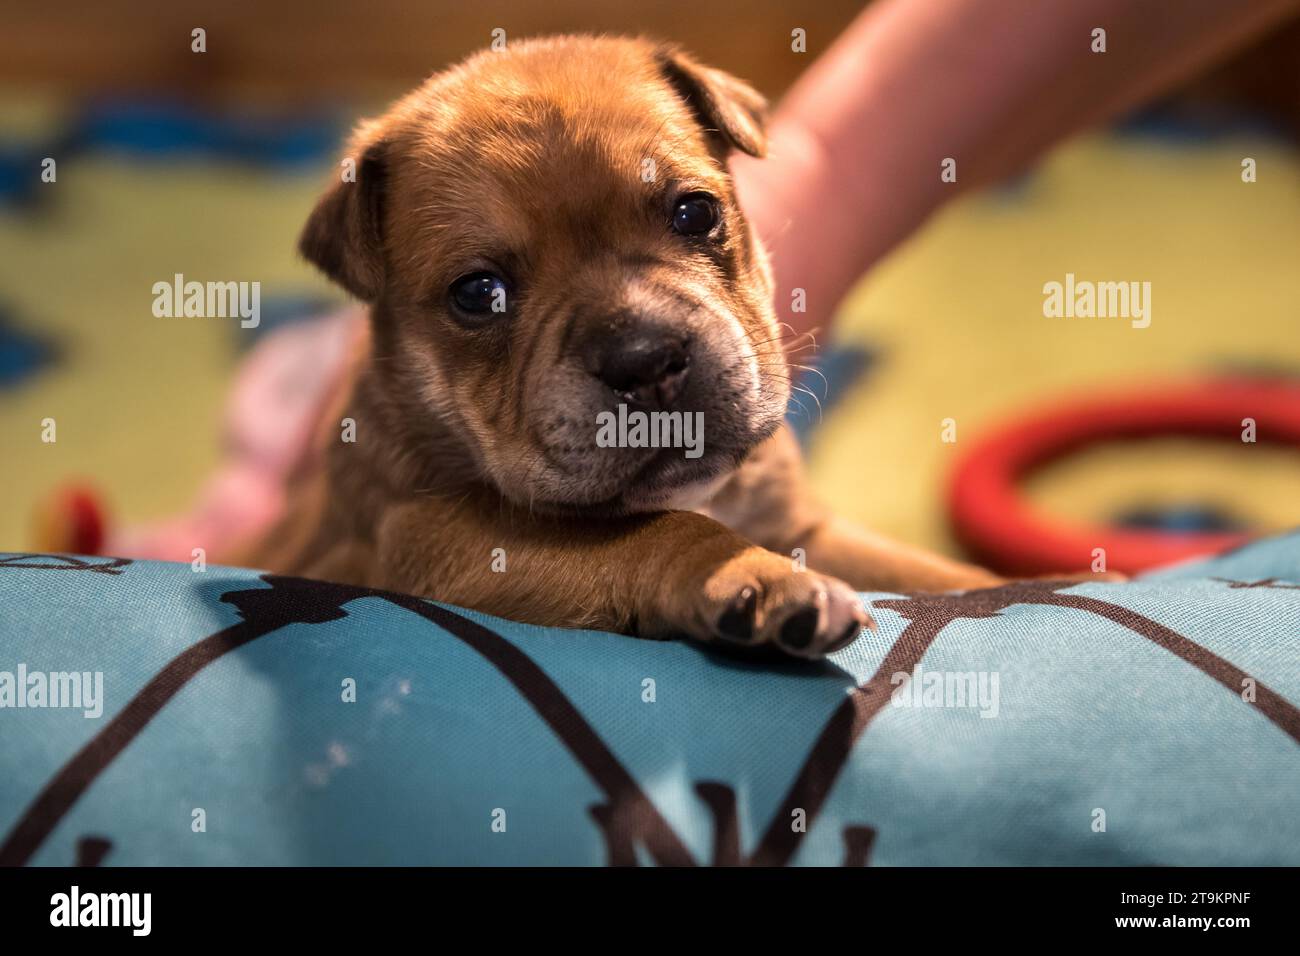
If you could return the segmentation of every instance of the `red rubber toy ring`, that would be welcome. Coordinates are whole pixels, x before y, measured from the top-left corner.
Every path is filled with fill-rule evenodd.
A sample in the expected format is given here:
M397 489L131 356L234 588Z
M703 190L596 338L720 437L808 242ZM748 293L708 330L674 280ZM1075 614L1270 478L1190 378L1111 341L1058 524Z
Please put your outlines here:
M1182 533L1140 530L1112 526L1063 523L1031 506L1019 493L1019 482L1034 469L1086 446L1105 441L1169 435L1200 436L1242 442L1244 418L1255 420L1257 441L1300 446L1300 385L1292 381L1228 379L1144 389L1103 399L1070 402L982 437L959 460L949 488L949 513L957 538L978 559L1002 574L1023 575L1086 571L1093 565L1095 548L1105 549L1106 569L1129 573L1238 546L1252 536L1240 533Z

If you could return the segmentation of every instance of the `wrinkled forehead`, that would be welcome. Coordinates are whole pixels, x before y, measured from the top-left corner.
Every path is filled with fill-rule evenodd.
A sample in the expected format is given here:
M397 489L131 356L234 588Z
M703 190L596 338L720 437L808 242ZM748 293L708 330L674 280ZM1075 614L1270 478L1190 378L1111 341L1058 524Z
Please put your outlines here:
M727 196L730 184L722 164L711 154L699 125L685 104L667 88L647 84L619 89L611 82L608 89L557 89L519 84L502 89L462 88L407 126L409 168L402 173L404 199L419 228L436 237L456 239L465 253L491 256L498 246L521 248L541 242L575 238L598 243L635 233L635 225L662 221L672 196L697 189Z

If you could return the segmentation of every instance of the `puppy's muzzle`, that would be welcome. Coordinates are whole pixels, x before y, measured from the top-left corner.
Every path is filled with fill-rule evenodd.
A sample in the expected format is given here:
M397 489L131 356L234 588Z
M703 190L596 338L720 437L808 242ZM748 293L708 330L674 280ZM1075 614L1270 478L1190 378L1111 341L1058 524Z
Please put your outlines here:
M588 370L621 399L630 403L666 409L673 405L684 391L690 369L690 339L680 332L652 327L639 327L623 334L606 336L594 351Z

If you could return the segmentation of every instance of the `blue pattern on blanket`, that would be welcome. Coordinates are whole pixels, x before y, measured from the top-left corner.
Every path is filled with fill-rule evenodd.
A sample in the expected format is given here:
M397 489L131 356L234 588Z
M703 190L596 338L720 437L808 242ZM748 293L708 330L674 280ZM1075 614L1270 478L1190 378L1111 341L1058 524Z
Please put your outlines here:
M881 628L821 665L753 663L695 646L523 625L407 597L216 567L31 555L0 555L0 863L67 864L931 864L1300 864L1300 533L1119 585L1029 583L959 596L868 595ZM44 675L102 672L102 698L71 707L33 706L74 688Z

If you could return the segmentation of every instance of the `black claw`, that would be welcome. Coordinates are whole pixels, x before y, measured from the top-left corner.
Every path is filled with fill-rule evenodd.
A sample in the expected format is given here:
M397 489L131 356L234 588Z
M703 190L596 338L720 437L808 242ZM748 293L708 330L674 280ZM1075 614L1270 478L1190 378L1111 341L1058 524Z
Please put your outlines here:
M811 645L815 636L820 615L818 607L810 607L797 612L789 617L781 628L779 642L786 647L797 650L803 650Z
M729 608L722 613L717 622L717 629L724 638L740 642L751 642L754 637L755 614L757 605L757 593L755 588L746 586L738 595Z
M850 645L858 636L863 626L854 620L837 639L828 646L827 652L832 653L840 650Z

